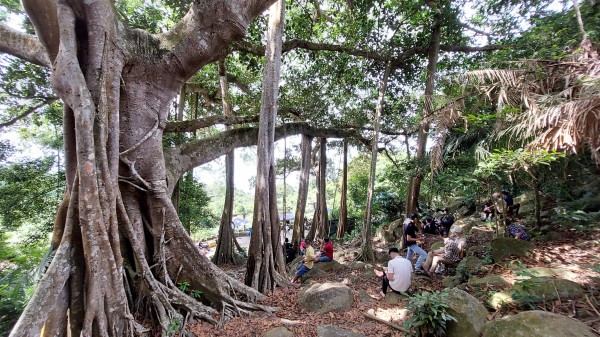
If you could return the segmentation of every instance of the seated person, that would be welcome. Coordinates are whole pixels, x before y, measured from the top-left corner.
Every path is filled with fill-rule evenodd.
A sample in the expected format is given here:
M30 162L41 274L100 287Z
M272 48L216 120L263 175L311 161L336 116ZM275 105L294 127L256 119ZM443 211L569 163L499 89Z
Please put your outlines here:
M387 293L388 287L394 292L399 294L408 290L412 281L412 263L401 256L398 249L394 247L389 249L388 253L391 259L388 263L387 270L384 272L378 270L374 270L377 277L382 277L382 288L380 295L384 298Z
M521 226L519 222L517 219L517 223L514 223L511 218L506 220L507 230L509 237L517 239L522 240L530 241L531 238L529 236L525 231L522 225Z
M333 260L333 251L334 251L332 242L331 242L327 236L323 240L324 245L321 251L317 256L318 258L319 259L314 262L329 262Z
M486 199L488 200L485 200L483 205L483 209L481 213L481 220L484 221L489 221L489 222L493 221L494 215L495 215L495 211L494 206L490 199Z
M426 219L422 221L422 229L423 233L428 234L436 235L438 232L437 225L431 217L427 217Z
M305 240L305 256L302 262L298 264L296 268L297 272L291 280L292 284L300 283L299 281L302 276L312 269L314 262L316 258L315 256L314 249L311 245L311 243L309 240Z
M288 264L292 262L295 259L296 255L296 249L289 243L288 238L285 238L284 249L284 250L286 257L286 264Z
M301 255L305 255L306 245L305 239L302 239L300 245L300 253Z
M424 265L425 270L427 270L429 275L433 274L440 263L447 264L454 264L460 261L461 257L461 253L466 247L466 239L462 237L462 227L454 227L451 232L450 236L444 239L444 247L429 253L425 262Z
M507 210L507 214L513 214L518 215L519 210L520 208L520 204L515 204L513 200L513 196L507 191L502 191L501 194L502 194L502 198L506 204Z
M446 208L442 208L442 216L441 221L440 221L443 227L443 235L446 236L449 234L451 226L452 226L455 221L454 217L448 213L448 209Z

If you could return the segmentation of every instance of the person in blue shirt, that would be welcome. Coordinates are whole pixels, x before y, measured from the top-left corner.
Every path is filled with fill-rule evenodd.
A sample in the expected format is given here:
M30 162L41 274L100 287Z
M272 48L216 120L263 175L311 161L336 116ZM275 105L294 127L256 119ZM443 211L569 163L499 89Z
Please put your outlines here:
M507 228L507 230L509 237L517 239L522 240L530 241L530 237L525 231L523 227L519 222L519 220L518 219L516 223L511 220L513 219L507 218L506 222Z

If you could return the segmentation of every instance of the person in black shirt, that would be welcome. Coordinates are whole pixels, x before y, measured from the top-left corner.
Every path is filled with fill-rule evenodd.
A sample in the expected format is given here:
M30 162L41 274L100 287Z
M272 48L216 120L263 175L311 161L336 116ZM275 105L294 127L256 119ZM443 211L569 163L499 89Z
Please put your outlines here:
M415 268L415 272L419 272L423 269L421 267L427 256L427 252L418 245L422 242L418 239L417 232L417 228L415 222L418 216L415 212L411 212L408 216L404 223L404 241L406 244L407 250L407 254L406 259L412 262L412 258L414 253L415 253L419 256L416 263Z

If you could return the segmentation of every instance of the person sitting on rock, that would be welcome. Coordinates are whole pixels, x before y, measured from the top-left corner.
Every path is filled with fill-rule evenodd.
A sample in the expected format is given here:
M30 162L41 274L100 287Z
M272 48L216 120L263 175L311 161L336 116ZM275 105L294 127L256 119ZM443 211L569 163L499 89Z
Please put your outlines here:
M445 236L449 235L450 228L451 228L455 221L454 217L450 214L448 213L448 209L444 207L444 208L441 209L442 213L442 217L440 221L443 227L443 235Z
M306 245L305 239L302 239L300 245L299 250L300 248L300 253L301 255L305 255Z
M518 213L520 208L520 204L518 203L514 204L513 196L507 191L504 190L500 193L502 194L502 198L504 201L506 205L507 209L507 214L511 214L518 215Z
M300 278L305 274L312 269L314 261L316 260L314 249L311 244L311 240L305 240L305 255L303 261L297 265L296 269L296 273L291 280L291 284L299 283Z
M483 205L483 209L481 213L481 220L489 222L493 221L494 215L495 215L495 211L494 206L490 199L486 199L488 200L485 200Z
M507 230L509 237L517 239L522 240L530 241L530 236L525 232L524 227L520 224L520 220L516 220L517 223L513 222L512 219L508 218L506 220Z
M423 265L429 276L432 276L440 263L447 264L453 264L461 260L461 252L466 246L466 239L462 238L462 228L454 226L451 230L450 236L444 239L444 247L431 252L428 254L427 259Z
M333 260L333 253L334 249L332 243L328 237L325 237L323 240L324 245L321 251L317 256L317 260L314 262L329 262Z
M375 275L382 278L382 289L380 293L381 297L384 299L387 293L388 287L395 293L401 294L401 292L406 292L410 287L412 280L412 263L400 255L399 251L395 246L389 249L388 253L391 259L388 263L387 270L384 272L378 270L374 270Z

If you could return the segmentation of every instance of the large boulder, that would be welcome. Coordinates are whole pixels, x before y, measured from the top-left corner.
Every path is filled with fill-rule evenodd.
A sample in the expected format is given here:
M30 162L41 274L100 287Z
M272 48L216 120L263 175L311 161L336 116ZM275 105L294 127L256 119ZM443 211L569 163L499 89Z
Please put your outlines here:
M284 327L276 327L267 331L263 336L264 337L294 337L294 334L286 328Z
M462 228L463 233L469 233L472 228L480 224L481 223L479 219L471 217L467 217L465 218L459 219L452 225L451 229L452 231L452 227L458 227Z
M456 319L456 322L452 321L448 322L446 332L448 337L479 337L483 331L487 320L488 310L474 297L465 291L455 288L453 288L448 291L448 313Z
M560 315L543 311L526 311L510 317L506 319L496 320L487 324L483 337L503 337L507 336L518 337L561 337L565 336L590 337L596 336L587 325L573 319Z
M402 226L404 219L399 219L392 222L387 225L377 228L375 235L375 237L383 241L383 243L388 243L395 242L402 238L403 230L403 226Z
M306 273L301 277L301 281L304 282L309 279L314 279L323 278L328 276L328 273L324 271L317 267L314 267Z
M442 283L442 284L444 287L445 288L453 288L459 286L462 282L462 278L458 276L449 276L451 277L447 277L443 278Z
M470 274L474 274L478 272L479 272L483 265L483 262L478 258L474 256L467 256L461 260L457 266L457 270L460 269L465 269L466 272Z
M512 288L512 297L519 302L541 302L551 300L556 300L560 296L561 299L571 299L583 296L584 291L580 284L569 280L563 279L541 278L535 278L528 280L519 282L514 284Z
M365 335L331 325L318 325L316 331L317 329L317 336L320 337L365 337Z
M442 248L444 248L444 242L442 241L436 241L431 245L430 250L433 251Z
M339 261L332 260L334 261L326 262L321 262L315 263L313 269L316 268L326 272L333 272L342 271L346 269L346 267L338 262Z
M497 288L503 288L507 287L511 285L503 276L490 274L480 278L478 277L474 277L470 278L467 284L470 286L482 287L483 286L491 286Z
M308 311L323 313L332 312L341 312L349 310L353 302L353 297L349 287L341 283L315 283L299 292L298 297L298 304L303 308Z
M491 241L491 253L493 260L497 263L503 259L509 257L513 255L521 257L525 257L532 248L532 244L530 242L523 240L519 240L511 238L499 237L501 238L496 238Z

